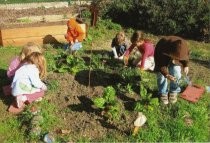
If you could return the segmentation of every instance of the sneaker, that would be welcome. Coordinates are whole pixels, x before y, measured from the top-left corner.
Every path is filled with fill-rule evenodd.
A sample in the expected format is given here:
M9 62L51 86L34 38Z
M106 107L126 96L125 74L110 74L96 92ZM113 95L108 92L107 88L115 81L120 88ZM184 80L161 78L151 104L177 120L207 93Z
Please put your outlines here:
M36 99L35 102L41 102L43 98L41 97L40 97Z
M177 102L177 93L169 93L169 99L170 103L174 104L175 103Z
M24 105L24 103L22 99L22 95L20 95L16 97L16 99L17 107L20 108Z
M164 105L167 105L169 103L168 98L168 96L166 95L161 95L160 100Z
M15 100L9 107L8 110L9 112L15 114L19 114L24 110L25 104L22 104L24 105L20 108L17 108L17 104Z

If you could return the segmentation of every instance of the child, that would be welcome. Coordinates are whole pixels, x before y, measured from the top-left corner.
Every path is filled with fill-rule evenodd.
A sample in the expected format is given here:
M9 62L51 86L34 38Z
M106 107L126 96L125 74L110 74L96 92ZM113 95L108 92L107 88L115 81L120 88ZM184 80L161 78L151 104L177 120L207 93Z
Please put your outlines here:
M153 71L154 69L154 46L150 41L143 38L143 33L140 31L135 31L132 36L131 39L132 44L131 45L126 51L124 55L125 59L125 64L128 64L128 61L129 55L135 47L137 47L141 54L141 58L137 65L139 67L143 70L149 70Z
M179 86L179 81L181 77L181 66L183 66L183 70L186 75L188 74L189 70L188 66L189 58L189 50L186 41L180 37L174 36L167 36L161 39L160 39L156 46L154 55L155 65L155 70L157 73L157 78L158 92L160 96L160 99L163 104L168 104L169 102L174 103L178 102L177 101L177 95L181 90ZM168 84L167 79L171 80L170 81L170 85L169 86ZM169 100L168 97L168 91L169 93ZM169 87L169 89L168 90L168 85Z
M25 57L26 57L31 54L31 53L36 52L42 53L42 51L40 47L34 43L32 42L28 42L23 48L20 53L19 56L14 58L11 62L7 71L7 75L9 79L12 79L16 71L21 65L21 64Z
M46 85L42 82L40 78L43 78L46 74L46 61L43 55L44 54L42 54L38 52L33 52L23 60L22 65L15 73L15 75L13 79L11 87L12 89L12 94L15 98L16 96L17 107L20 108L23 106L26 101L30 103L44 95L44 92L42 92L47 90L47 89Z
M82 29L78 22L77 22L75 18L71 18L67 23L67 32L65 36L65 39L69 42L70 50L73 51L79 50L82 46L82 43L80 43L84 40L85 36L85 32Z
M9 80L12 80L16 71L20 66L21 68L22 62L26 56L30 55L31 53L36 52L42 53L42 51L40 47L34 43L32 42L28 42L22 49L19 55L14 58L13 59L10 64L7 71L7 78L8 76ZM4 95L8 96L11 95L11 85L5 85L7 86L3 86L3 89Z
M111 45L114 56L114 58L119 59L123 59L123 56L125 52L128 47L128 42L125 36L125 33L124 32L120 32L116 34L115 38L113 38L112 43Z

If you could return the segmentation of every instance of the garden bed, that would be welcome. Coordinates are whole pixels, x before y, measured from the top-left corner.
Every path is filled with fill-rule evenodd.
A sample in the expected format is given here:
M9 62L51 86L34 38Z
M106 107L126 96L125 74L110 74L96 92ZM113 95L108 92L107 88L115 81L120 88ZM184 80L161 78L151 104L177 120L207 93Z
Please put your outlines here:
M69 18L74 17L76 16L78 11L76 6L70 6L72 7L52 8L33 8L29 10L24 9L20 10L10 9L0 9L0 46L10 46L8 45L17 46L21 46L30 41L32 41L36 42L40 44L45 44L49 43L56 42L56 43L65 41L64 36L64 35L66 31L66 23Z

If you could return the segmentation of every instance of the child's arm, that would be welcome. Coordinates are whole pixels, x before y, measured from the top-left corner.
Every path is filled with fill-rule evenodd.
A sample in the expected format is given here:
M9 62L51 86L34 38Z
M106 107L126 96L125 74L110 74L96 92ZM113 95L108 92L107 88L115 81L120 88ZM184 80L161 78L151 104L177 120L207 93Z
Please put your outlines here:
M132 44L125 52L124 56L127 57L128 57L130 53L131 53L135 46Z
M69 42L71 42L69 43L73 42L73 37L71 35L70 31L68 29L67 32L65 35L65 39Z
M112 47L113 55L114 53L114 58L118 58L117 52L115 47Z
M8 68L7 73L8 78L10 78L14 76L16 71L19 67L20 65L20 61L18 57L15 57L11 62Z
M45 85L41 80L39 76L39 71L37 67L36 69L35 65L33 65L34 67L31 68L29 73L28 74L31 82L34 87L37 88L44 89L42 90L46 89L46 86Z

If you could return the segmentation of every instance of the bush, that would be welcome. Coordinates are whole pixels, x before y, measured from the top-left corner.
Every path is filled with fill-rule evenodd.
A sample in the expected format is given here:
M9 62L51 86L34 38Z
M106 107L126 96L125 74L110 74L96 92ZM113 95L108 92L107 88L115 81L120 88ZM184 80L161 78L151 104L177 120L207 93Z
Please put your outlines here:
M133 26L138 29L142 29L155 34L174 35L184 36L190 38L200 38L209 34L209 20L210 14L209 7L210 3L206 3L202 0L115 0L108 6L104 13L103 17L110 18L114 21L129 27Z

